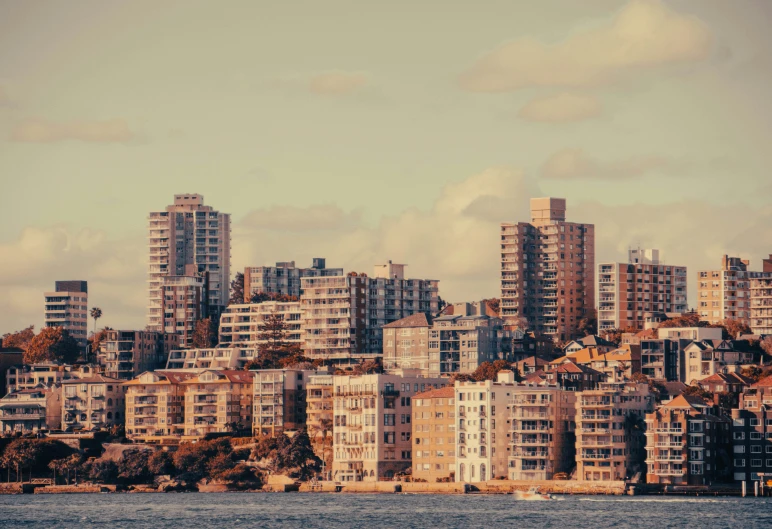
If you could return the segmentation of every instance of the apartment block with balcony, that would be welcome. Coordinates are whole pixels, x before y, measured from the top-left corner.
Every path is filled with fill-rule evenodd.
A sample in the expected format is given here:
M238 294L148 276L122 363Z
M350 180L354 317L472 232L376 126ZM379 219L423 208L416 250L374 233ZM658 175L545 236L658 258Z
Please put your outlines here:
M306 386L307 417L306 422L307 431L316 454L323 462L324 469L323 474L324 479L330 479L329 473L332 469L333 447L333 374L315 374L309 376Z
M698 284L698 310L701 320L713 324L721 323L724 319L735 319L748 324L750 319L749 261L724 255L721 264L721 268L717 270L702 270L697 272Z
M65 430L96 430L124 424L125 416L125 388L121 380L100 375L95 375L90 377L77 380L69 380L62 383L62 390L63 400L61 422Z
M498 478L506 478L508 473L509 426L512 394L515 387L514 374L510 371L500 371L496 381L469 382L456 380L455 389L457 428L457 440L455 478L456 482L483 482Z
M772 253L769 258L763 260L763 268L762 272L751 273L750 282L750 325L753 333L761 335L772 335Z
M257 293L271 293L299 298L301 294L301 277L316 277L343 276L343 268L326 268L326 258L313 258L311 268L297 268L294 261L284 262L277 262L275 266L247 267L244 271L244 303L250 303L253 295Z
M595 308L595 248L594 225L566 222L566 200L557 198L533 198L531 202L531 222L502 223L500 231L501 263L501 315L507 324L520 327L524 318L530 328L559 342L578 337L577 323Z
M162 320L163 324L161 332L178 335L178 344L182 347L190 347L192 343L196 322L211 315L215 317L217 316L209 313L209 306L206 298L208 291L208 272L201 275L168 275L161 278L162 288L161 292Z
M645 472L644 416L654 410L654 399L646 384L626 383L603 383L597 390L583 391L577 395L576 406L576 447L577 479L591 481L624 480Z
M730 475L729 457L730 447L730 422L728 418L717 415L715 407L706 403L702 398L681 395L659 407L654 412L646 414L646 447L647 483L678 485L705 485L727 479Z
M208 434L231 432L235 430L248 430L252 424L253 408L253 395L254 373L247 371L219 370L205 370L181 382L184 389L184 436L190 438L201 438Z
M412 466L412 398L417 393L445 386L448 379L418 377L415 372L405 372L398 374L379 374L340 376L333 376L333 401L334 431L332 479L343 482L391 480L398 474L405 472Z
M285 302L269 301L255 304L233 304L228 306L220 317L219 343L235 345L256 349L262 343L259 337L262 330L262 326L269 317L275 315L282 319L286 325L285 334L285 342L303 344L303 313L300 302Z
M144 373L125 383L126 435L132 441L158 444L169 443L176 443L185 432L185 387L182 382L197 376L197 372L154 371Z
M6 373L6 380L8 392L17 391L36 388L40 386L51 387L58 386L67 381L93 376L95 370L93 366L85 365L76 366L51 362L26 364L9 367Z
M44 323L45 327L63 327L78 343L82 352L86 351L88 332L88 288L87 281L75 280L68 280L64 281L56 281L54 292L44 292L45 302L45 315Z
M149 262L148 275L148 331L163 332L166 326L164 320L164 276L194 276L207 275L208 281L201 296L206 302L208 314L218 315L229 299L230 277L230 252L231 236L230 215L216 211L210 206L204 206L204 196L196 194L180 194L174 196L174 204L166 207L164 211L150 213L148 219Z
M248 346L242 347L223 344L212 348L197 348L173 350L169 353L166 365L166 370L187 369L205 369L236 370L245 368L248 363L257 358L257 349Z
M0 431L3 435L33 433L43 430L59 430L61 426L61 410L62 406L61 399L62 394L60 385L42 386L10 392L0 399Z
M750 386L740 397L739 407L731 410L732 453L734 473L734 481L739 482L745 481L752 489L754 482L759 481L764 476L765 481L772 473L772 377L767 377Z
M680 340L660 339L640 339L641 361L641 373L651 379L658 380L675 381L680 379L679 372L680 344Z
M253 401L253 421L252 428L255 436L265 436L274 437L287 432L296 432L306 427L307 421L307 387L311 377L319 373L314 370L292 369L253 370L254 376Z
M123 380L129 380L144 372L162 368L166 365L170 351L179 347L179 335L171 333L160 333L148 331L132 330L106 330L104 339L100 342L100 346L97 358L99 363L103 367L105 376Z
M450 386L438 389L434 389L415 394L412 401L413 407L412 437L413 445L413 478L426 480L431 483L442 481L454 481L455 474L456 448L455 388Z
M630 328L640 330L645 328L646 314L651 312L670 313L681 313L687 311L687 267L668 265L660 260L659 249L629 249L627 263L602 263L598 265L598 331Z
M570 473L574 465L575 439L576 392L563 390L555 386L520 384L513 389L511 411L511 428L509 460L509 480L550 480L558 473Z

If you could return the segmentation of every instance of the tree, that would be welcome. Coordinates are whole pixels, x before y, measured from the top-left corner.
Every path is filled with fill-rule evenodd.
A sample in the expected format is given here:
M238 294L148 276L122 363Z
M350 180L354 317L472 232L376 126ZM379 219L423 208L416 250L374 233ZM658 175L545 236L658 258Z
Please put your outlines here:
M107 332L113 329L109 327L105 327L99 331L92 335L89 339L90 349L92 358L87 359L87 361L93 361L93 360L99 352L101 346L101 342L105 340L107 336Z
M129 484L146 483L152 482L154 476L149 469L149 464L150 452L146 450L136 450L128 451L125 450L122 457L118 463L118 478L124 482Z
M759 346L767 355L772 356L772 336L767 336L759 342Z
M438 312L441 313L448 306L448 302L443 299L442 297L438 296Z
M286 471L290 470L292 474L301 479L307 479L319 472L321 464L321 460L315 453L312 446L306 428L295 434L290 441L279 449L277 455L277 463L278 467Z
M709 325L706 322L700 321L700 317L698 313L694 312L688 312L690 313L685 313L678 317L665 320L659 324L658 328L668 328L691 327L705 327Z
M299 344L286 342L287 325L282 316L276 313L270 313L263 321L258 324L258 354L257 359L252 361L247 365L245 369L270 369L281 368L309 360L302 356Z
M354 366L353 371L353 375L361 375L377 373L383 373L383 367L379 359L368 359Z
M119 473L119 466L113 461L108 459L106 460L90 459L83 464L82 469L83 473L90 479L93 481L109 484L114 483L117 481Z
M71 478L76 476L78 471L82 466L82 455L75 453L67 457L50 461L48 467L54 471L54 475L55 481L57 473L65 478L67 484L70 484Z
M148 468L153 475L170 475L174 473L174 464L172 456L169 452L162 450L158 450L151 455L148 460Z
M35 336L34 325L30 325L30 326L14 333L6 333L2 338L2 346L7 348L14 347L22 349L26 351L31 341Z
M492 298L488 299L483 300L489 308L497 314L500 314L500 299L498 298Z
M727 318L722 321L718 326L724 328L724 339L736 339L741 334L752 334L752 330L747 324L739 320Z
M227 305L236 304L242 304L246 301L244 300L245 284L245 280L243 272L237 272L236 276L231 282L230 288L231 292L230 298Z
M91 317L94 319L94 336L96 333L97 320L101 318L102 316L102 309L98 307L93 307L90 312Z
M53 361L65 363L72 363L76 361L80 353L80 349L76 340L71 336L67 330L61 327L46 327L30 341L29 346L25 352L23 360L25 364L30 364L48 361Z
M210 317L209 317L196 321L192 339L192 346L195 348L211 348L217 345L218 341L217 330L217 323Z
M580 319L577 325L577 332L583 336L594 335L597 333L597 312L593 309L591 309Z

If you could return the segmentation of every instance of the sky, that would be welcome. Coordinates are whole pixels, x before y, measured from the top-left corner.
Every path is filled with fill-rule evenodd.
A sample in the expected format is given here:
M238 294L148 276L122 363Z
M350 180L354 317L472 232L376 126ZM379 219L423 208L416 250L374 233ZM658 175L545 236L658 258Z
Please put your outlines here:
M717 268L724 253L750 259L754 270L772 250L772 151L768 144L772 131L772 3L759 1L549 0L382 2L342 1L43 1L0 0L0 329L0 334L43 322L43 294L59 279L89 280L90 305L103 308L100 326L144 328L147 302L147 215L172 203L174 193L201 193L209 206L232 215L232 270L290 260L309 266L312 257L326 257L329 266L364 272L387 260L406 263L411 277L440 279L440 295L448 301L471 301L498 295L498 224L528 220L528 198L554 195L568 200L568 220L596 224L596 261L624 261L629 246L658 247L667 263L689 266L689 302L696 306L696 271Z

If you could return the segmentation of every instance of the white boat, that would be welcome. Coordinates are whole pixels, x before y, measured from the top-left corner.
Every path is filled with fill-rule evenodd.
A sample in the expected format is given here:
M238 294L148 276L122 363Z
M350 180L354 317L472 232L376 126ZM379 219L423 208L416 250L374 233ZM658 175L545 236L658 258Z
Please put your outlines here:
M543 494L539 492L537 486L526 491L514 491L514 497L516 500L531 501L538 501L557 500L558 498L554 495L547 494Z

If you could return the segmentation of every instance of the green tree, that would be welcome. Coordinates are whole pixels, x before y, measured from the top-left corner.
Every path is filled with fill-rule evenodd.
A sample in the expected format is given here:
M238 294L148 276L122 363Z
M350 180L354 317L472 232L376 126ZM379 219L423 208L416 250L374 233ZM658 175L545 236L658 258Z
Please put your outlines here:
M726 318L719 324L715 326L723 328L723 339L735 339L742 334L752 334L752 329L744 322L736 319Z
M83 464L82 471L90 480L107 484L113 484L117 482L119 474L119 469L118 464L111 460L90 459Z
M76 340L71 336L67 330L61 327L46 327L30 341L29 346L25 352L23 360L25 364L30 364L48 361L56 361L64 363L74 363L78 358L80 350Z
M14 333L6 333L2 338L2 346L8 348L14 347L22 349L26 351L31 341L35 336L34 325L30 325L30 326Z
M237 272L235 278L231 281L230 290L231 294L227 305L236 304L241 304L245 303L244 295L245 289L245 278L243 272Z
M196 321L192 339L192 346L195 348L212 348L218 344L217 323L210 317L209 317Z
M270 369L283 368L309 360L302 355L299 344L287 342L287 331L288 327L281 315L272 312L263 321L258 324L258 357L247 365L245 369Z
M56 480L56 475L62 476L67 484L70 484L72 479L77 475L77 473L82 467L83 462L82 457L79 453L74 453L68 457L59 459L55 459L49 462L49 468L54 471Z

